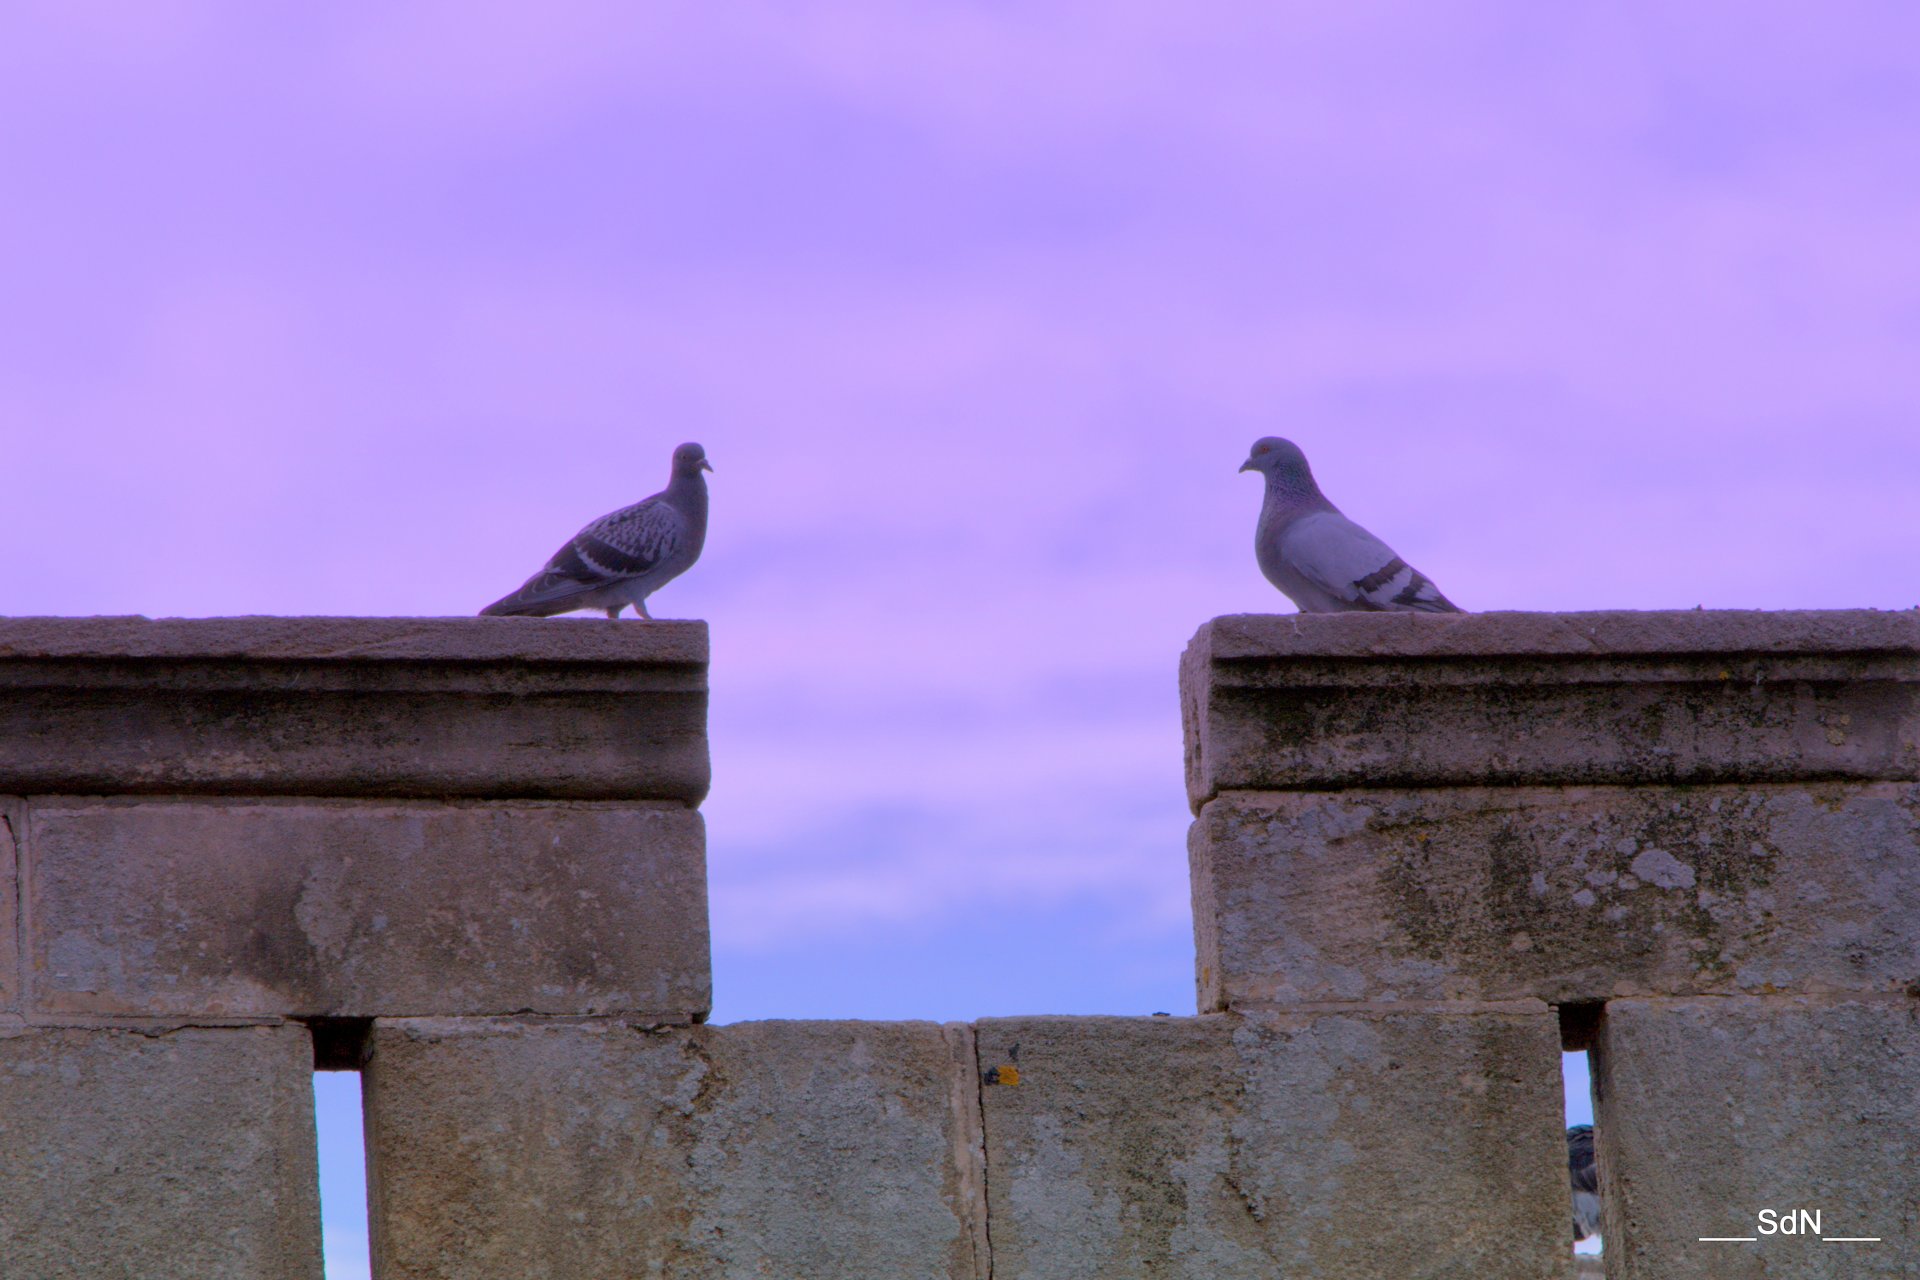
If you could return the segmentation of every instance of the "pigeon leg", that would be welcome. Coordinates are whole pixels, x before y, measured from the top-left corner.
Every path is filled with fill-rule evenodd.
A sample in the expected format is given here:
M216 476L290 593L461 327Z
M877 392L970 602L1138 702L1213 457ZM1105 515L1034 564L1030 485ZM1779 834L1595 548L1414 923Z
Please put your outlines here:
M609 620L617 620L621 611L621 606L606 608L605 611Z
M634 601L634 607L638 616L642 619L648 620L652 620L645 606L644 597Z

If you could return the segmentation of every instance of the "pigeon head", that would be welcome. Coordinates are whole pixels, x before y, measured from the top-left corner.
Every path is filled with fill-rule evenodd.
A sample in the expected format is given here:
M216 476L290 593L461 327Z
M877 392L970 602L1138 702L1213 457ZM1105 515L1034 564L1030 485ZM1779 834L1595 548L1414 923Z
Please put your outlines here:
M1292 492L1307 493L1318 492L1304 453L1290 441L1276 437L1265 437L1255 441L1248 458L1238 470L1243 471L1253 470L1265 474L1270 485Z
M675 449L672 460L673 475L677 477L695 477L702 470L710 472L714 470L707 460L703 447L697 443L690 442L682 444Z

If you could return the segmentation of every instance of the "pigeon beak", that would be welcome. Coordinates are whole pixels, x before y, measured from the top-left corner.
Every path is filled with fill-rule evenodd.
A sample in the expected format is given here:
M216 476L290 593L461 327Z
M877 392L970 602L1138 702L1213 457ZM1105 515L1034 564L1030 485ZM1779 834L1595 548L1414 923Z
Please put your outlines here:
M699 469L712 473L714 469L710 463L703 459L699 465Z
M1243 465L1237 471L1244 472L1256 469L1254 463L1251 458L1241 464Z

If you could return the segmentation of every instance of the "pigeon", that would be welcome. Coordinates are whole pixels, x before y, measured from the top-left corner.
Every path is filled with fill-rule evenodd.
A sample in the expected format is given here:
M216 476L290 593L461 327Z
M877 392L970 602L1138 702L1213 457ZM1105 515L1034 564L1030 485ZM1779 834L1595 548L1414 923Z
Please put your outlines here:
M609 619L618 618L622 609L631 604L640 618L650 619L644 598L693 565L702 550L707 525L708 495L702 471L713 471L700 444L686 442L673 451L671 479L663 491L591 522L564 545L543 568L516 591L481 610L482 616L546 616L584 609L604 609Z
M1266 437L1256 441L1241 471L1254 470L1266 476L1265 495L1256 531L1256 555L1261 571L1303 612L1375 611L1430 612L1462 612L1424 575L1410 566L1382 541L1345 516L1319 491L1301 449L1285 439Z
M1594 1133L1592 1125L1577 1125L1567 1128L1566 1135L1572 1194L1574 1240L1578 1242L1598 1234L1600 1226L1600 1205L1594 1147Z

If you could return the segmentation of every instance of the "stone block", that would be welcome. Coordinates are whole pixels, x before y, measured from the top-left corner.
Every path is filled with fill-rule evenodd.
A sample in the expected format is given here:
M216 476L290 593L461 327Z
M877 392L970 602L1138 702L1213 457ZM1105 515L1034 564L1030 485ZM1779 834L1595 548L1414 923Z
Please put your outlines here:
M1913 780L1920 776L1920 612L1826 611L1440 615L1368 614L1222 617L1202 626L1182 659L1189 798L1196 809L1221 791L1479 785L1777 782L1816 779Z
M104 619L0 619L0 790L27 794L198 794L662 800L698 804L710 778L705 725L707 634L704 622L606 624L517 618L427 619L254 618L190 620Z
M105 801L33 801L24 881L29 899L29 1007L39 1015L192 1017L639 1013L664 1018L704 1016L711 992L702 822L698 813L675 805L518 802L502 804L353 801Z
M20 987L18 974L19 942L17 931L18 908L17 885L17 826L20 822L22 807L17 799L0 797L0 1016L19 1012Z
M844 1280L986 1276L977 1090L970 1030L927 1023L777 1022L648 1031L603 1023L552 1024L425 1020L377 1023L366 1079L375 1272L387 1280L593 1280L614 1274L695 1280L758 1276Z
M1920 786L1836 783L1754 787L1448 789L1414 792L1236 793L1209 801L1194 824L1190 843L1200 1001L1202 1009L1305 1002L1539 999L1558 1003L1643 995L1900 991L1920 977Z
M312 1047L303 1027L283 1025L150 1031L43 1029L0 1031L0 1274L13 1280L321 1280L322 1270L312 1087Z
M1598 1155L1605 1197L1603 1231L1613 1280L1869 1280L1914 1276L1920 1240L1920 1003L1910 999L1840 1000L1738 998L1622 1001L1608 1005L1594 1048ZM1779 1215L1804 1209L1819 1212L1818 1232L1766 1233L1758 1216L1763 1209ZM1701 1241L1700 1237L1753 1237L1746 1243ZM1878 1241L1836 1241L1834 1237L1879 1237Z
M1213 1280L1371 1280L1391 1276L1465 1276L1535 1280L1564 1275L1571 1243L1557 1030L1544 1005L1522 1012L1265 1015L1259 1017L991 1019L978 1024L994 1277L998 1280L1122 1280L1133 1278Z

